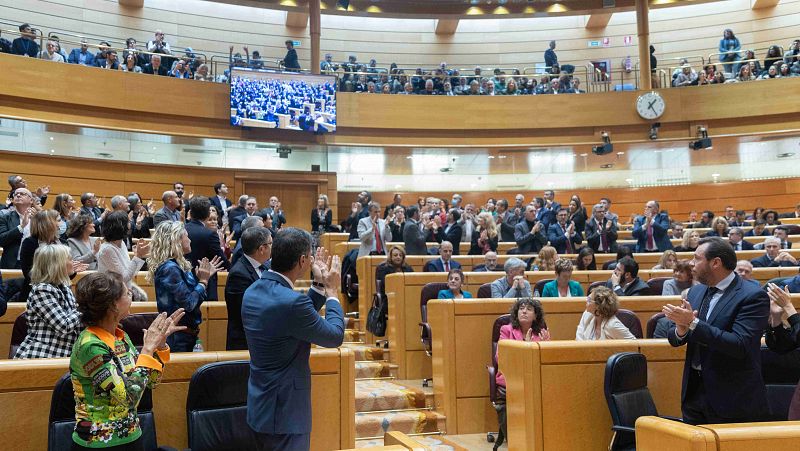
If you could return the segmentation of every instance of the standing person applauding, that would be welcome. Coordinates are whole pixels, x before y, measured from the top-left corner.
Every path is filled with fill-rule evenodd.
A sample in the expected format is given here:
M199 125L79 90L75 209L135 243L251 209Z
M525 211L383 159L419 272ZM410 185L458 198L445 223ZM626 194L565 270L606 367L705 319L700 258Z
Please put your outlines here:
M137 407L146 389L155 387L160 380L165 363L169 362L170 352L165 340L172 334L184 328L178 325L184 312L179 309L169 317L164 313L158 315L145 332L141 352L137 351L127 334L117 325L128 315L133 296L118 273L92 273L77 283L77 300L82 319L88 327L82 331L75 343L70 358L70 372L76 399L76 425L72 437L74 450L97 449L132 450L144 450L140 437L142 433L137 416Z

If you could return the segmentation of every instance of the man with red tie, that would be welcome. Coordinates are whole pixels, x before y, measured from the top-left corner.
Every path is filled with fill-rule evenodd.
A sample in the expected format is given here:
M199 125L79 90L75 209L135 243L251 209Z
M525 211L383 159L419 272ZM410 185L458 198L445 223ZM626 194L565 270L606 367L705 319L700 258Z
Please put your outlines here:
M586 224L585 232L587 241L592 250L596 253L616 253L617 249L618 227L615 219L609 218L606 214L605 205L598 204L593 207L593 216Z
M564 208L560 208L556 216L556 223L550 225L548 229L548 238L551 244L556 250L558 254L575 254L577 248L582 242L582 236L576 231L574 222L567 223L568 211Z
M373 201L368 203L368 216L359 220L357 228L357 232L361 243L359 250L358 257L373 255L385 255L386 251L386 244L391 238L391 230L387 221L379 217L380 207L379 203Z
M453 254L453 244L447 241L442 241L439 251L440 257L434 260L428 261L425 265L423 269L424 272L448 272L452 269L461 269L461 264L451 258Z
M633 238L637 239L637 243L635 252L639 253L650 252L662 252L673 248L670 240L667 234L669 227L669 218L666 213L660 212L658 201L652 200L646 203L644 215L636 217L632 234Z

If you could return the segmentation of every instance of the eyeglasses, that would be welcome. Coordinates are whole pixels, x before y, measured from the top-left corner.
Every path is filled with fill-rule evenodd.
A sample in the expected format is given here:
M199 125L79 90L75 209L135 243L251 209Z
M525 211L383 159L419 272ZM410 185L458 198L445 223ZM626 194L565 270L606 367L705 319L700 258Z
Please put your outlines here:
M31 194L24 192L15 192L14 195L14 197L30 197L31 195Z

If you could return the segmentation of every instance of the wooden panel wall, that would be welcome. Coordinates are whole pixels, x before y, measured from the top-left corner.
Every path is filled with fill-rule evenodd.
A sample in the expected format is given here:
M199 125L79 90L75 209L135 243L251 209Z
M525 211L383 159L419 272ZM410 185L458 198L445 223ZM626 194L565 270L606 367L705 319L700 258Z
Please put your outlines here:
M623 221L627 221L631 214L642 214L646 202L653 199L658 200L662 209L666 209L675 220L685 220L692 209L698 212L709 209L720 215L728 205L751 212L758 206L783 212L791 212L800 201L800 178L789 179L746 181L732 183L698 184L664 187L632 188L612 188L556 192L556 200L566 207L572 194L577 194L589 210L602 196L612 199L612 211L618 214ZM506 199L513 206L515 196L519 191L495 191L493 192L460 192L465 203L472 202L479 206L484 205L489 198ZM418 196L433 196L450 202L453 192L434 192L430 193L410 192L401 192L403 205L409 205L415 203ZM355 198L357 193L347 192L340 192L339 218L349 216L349 205ZM373 198L383 206L391 204L395 192L372 192ZM523 191L527 203L535 196L542 197L544 192L535 192Z
M374 57L384 67L395 61L402 67L436 66L443 60L456 67L469 67L478 64L488 67L526 67L543 61L543 52L551 39L558 40L559 61L584 64L591 59L610 59L617 69L625 56L637 56L635 14L631 12L614 13L606 28L585 29L588 16L573 16L503 19L461 20L454 35L435 35L435 19L369 18L323 14L321 25L321 53L333 53L335 61L344 61L349 53L365 62ZM27 22L46 29L61 30L121 41L130 36L141 42L151 39L156 28L164 30L167 40L175 50L190 47L199 52L227 52L231 43L239 52L244 44L259 50L266 59L282 58L285 53L284 40L290 38L301 42L298 52L301 65L306 68L310 63L310 46L307 28L286 27L286 11L273 10L195 0L148 0L143 8L122 7L116 0L0 0L0 21ZM774 43L784 45L795 37L800 4L797 0L783 0L776 7L750 10L751 0L730 0L703 4L655 9L650 12L650 36L664 67L669 64L665 58L689 55L707 55L715 51L723 29L732 27L745 47L765 48ZM610 38L608 48L589 48L586 41ZM634 37L630 46L623 44L626 36Z
M109 208L111 197L117 194L125 195L134 191L139 192L145 202L152 198L157 208L163 206L160 200L164 191L171 190L174 181L183 181L186 193L193 192L197 195L214 196L213 185L218 182L224 182L232 189L228 196L235 204L248 182L301 183L316 187L318 193L327 193L336 219L337 207L336 175L331 173L304 172L256 171L157 165L153 164L108 161L7 152L0 151L0 179L5 180L12 174L23 175L32 189L45 185L51 185L51 197L45 206L52 207L55 195L65 192L73 195L77 200L83 192L93 192L99 197L105 197ZM304 205L304 210L297 208L298 212L305 211L301 217L290 217L291 224L310 229L309 215L313 205ZM284 208L295 211L296 199L286 198L281 200ZM262 208L268 204L268 198L257 199Z

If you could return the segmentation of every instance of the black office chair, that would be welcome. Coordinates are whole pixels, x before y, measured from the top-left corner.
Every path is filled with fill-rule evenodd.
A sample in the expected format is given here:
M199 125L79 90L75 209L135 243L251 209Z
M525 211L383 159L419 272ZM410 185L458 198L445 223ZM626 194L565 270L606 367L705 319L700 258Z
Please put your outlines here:
M587 291L587 295L592 293L593 290L598 287L605 286L607 282L605 281L595 281L590 284Z
M148 329L159 313L153 312L149 313L142 313L132 314L122 319L120 324L122 329L128 336L135 347L140 348L143 346L144 333L143 331Z
M661 295L663 291L663 286L666 281L672 279L672 277L656 277L650 279L646 282L649 287L650 291L650 295Z
M233 451L257 448L258 436L247 424L247 387L249 375L249 361L224 361L211 363L203 366L194 373L190 381L186 404L189 448L193 451Z
M624 309L618 309L616 316L629 330L637 339L643 339L643 333L640 320L636 314L630 310Z
M13 359L14 356L27 335L28 329L26 313L23 311L14 321L10 342L9 355L8 359Z
M541 279L535 283L534 290L532 294L532 295L536 295L537 292L539 296L541 296L545 284L554 280L556 279Z
M646 333L645 338L649 339L654 338L654 333L659 320L666 315L662 312L658 312L652 316L648 320L646 324Z
M49 417L48 438L48 451L61 451L71 449L72 443L72 436L75 426L75 401L71 376L67 373L59 379L55 386L52 397ZM146 388L137 408L137 412L142 433L141 440L146 451L171 448L159 448L157 444L155 422L152 410L152 395L150 390Z
M491 290L491 283L485 283L487 284L482 284L479 288L477 292L477 297L480 298L490 298L492 297Z
M614 354L608 358L605 371L604 392L612 419L612 428L614 432L609 449L613 451L628 450L635 450L635 421L642 416L659 416L655 404L647 386L647 359L643 354L628 352ZM678 418L662 416L663 418L682 421Z

